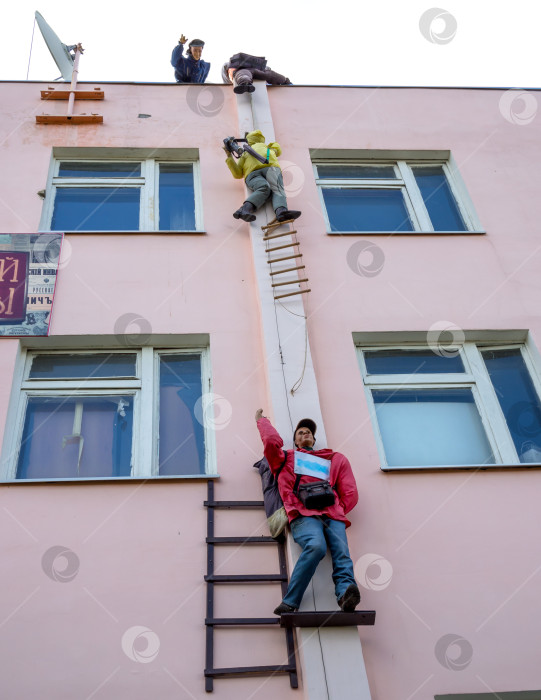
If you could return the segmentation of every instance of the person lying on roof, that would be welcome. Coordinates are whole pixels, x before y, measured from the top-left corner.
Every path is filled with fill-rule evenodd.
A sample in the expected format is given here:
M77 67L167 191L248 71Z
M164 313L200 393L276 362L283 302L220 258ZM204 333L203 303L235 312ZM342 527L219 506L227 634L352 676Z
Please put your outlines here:
M258 57L243 53L238 53L231 57L229 61L222 66L222 78L225 83L233 84L235 93L240 94L247 92L252 92L256 89L253 84L253 80L265 80L268 85L291 85L290 79L272 70L266 66L266 59L263 57Z

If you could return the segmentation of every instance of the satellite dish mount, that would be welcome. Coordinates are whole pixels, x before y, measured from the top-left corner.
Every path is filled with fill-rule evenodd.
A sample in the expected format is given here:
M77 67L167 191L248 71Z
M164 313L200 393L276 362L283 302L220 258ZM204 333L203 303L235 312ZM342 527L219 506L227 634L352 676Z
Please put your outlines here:
M42 114L36 116L36 122L43 124L68 124L103 123L103 116L96 114L73 114L75 99L82 100L104 100L104 92L99 88L89 91L77 91L78 70L80 57L84 51L81 43L69 46L61 42L58 37L39 12L35 12L35 17L44 39L61 73L61 77L70 82L70 90L56 90L52 88L41 92L41 100L68 100L68 107L66 116Z

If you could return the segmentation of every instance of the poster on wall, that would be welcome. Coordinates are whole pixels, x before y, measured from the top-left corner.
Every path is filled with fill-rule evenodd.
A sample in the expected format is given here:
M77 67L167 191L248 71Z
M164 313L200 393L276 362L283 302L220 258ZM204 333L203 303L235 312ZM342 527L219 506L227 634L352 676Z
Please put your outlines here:
M0 337L29 336L47 336L49 331L54 295L64 233L55 233L13 234L0 234Z

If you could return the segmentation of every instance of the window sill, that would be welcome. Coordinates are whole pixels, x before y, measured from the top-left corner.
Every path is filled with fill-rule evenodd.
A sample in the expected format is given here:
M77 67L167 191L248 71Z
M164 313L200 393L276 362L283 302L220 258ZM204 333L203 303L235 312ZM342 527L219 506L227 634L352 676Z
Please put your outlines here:
M207 232L203 230L126 230L102 231L104 230L96 231L67 230L62 232L58 231L42 231L39 233L62 233L72 235L98 235L103 234L108 235L141 234L145 235L156 234L164 235L173 234L205 235Z
M326 234L334 236L340 236L344 235L351 236L392 236L396 235L417 236L447 236L476 235L486 235L486 230L464 231L328 231L327 229Z
M117 483L141 483L150 482L154 483L161 482L203 481L216 480L220 478L220 474L201 474L199 475L155 476L145 477L108 477L76 478L54 478L32 479L17 479L0 481L0 486L8 486L26 484L42 484L47 483L64 484L86 483L84 484L99 483L101 484L110 482Z
M533 469L537 470L541 469L541 463L507 464L489 465L441 466L421 466L415 467L411 466L403 467L392 467L384 466L380 467L380 471L387 473L398 473L405 472L409 473L432 472L455 472L468 471L472 472L481 471L525 471Z

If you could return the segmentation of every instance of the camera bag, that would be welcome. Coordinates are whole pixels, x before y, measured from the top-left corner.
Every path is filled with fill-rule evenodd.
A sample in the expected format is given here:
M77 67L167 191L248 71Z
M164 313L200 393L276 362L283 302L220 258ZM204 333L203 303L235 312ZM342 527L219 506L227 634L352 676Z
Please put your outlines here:
M304 484L299 486L301 475L297 476L293 492L307 509L316 510L321 510L334 504L335 502L335 494L333 486L326 480L321 480Z

